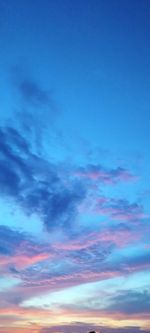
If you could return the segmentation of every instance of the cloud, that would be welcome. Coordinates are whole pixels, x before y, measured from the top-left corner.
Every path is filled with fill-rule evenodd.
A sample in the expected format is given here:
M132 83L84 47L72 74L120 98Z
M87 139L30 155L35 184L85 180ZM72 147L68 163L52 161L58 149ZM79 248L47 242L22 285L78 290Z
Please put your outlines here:
M97 203L94 210L98 214L109 216L113 219L123 221L132 221L137 222L147 217L144 213L143 207L136 202L132 203L131 203L126 199L115 199L101 197L97 199Z
M130 258L120 257L120 259L117 258L112 260L111 255L111 248L101 249L99 243L97 247L89 249L83 251L79 251L68 254L67 252L61 251L61 254L55 253L52 258L51 255L49 261L39 263L36 267L32 266L28 268L20 273L20 277L23 282L24 287L20 289L15 289L15 294L19 293L24 294L26 298L29 291L31 295L39 295L42 293L64 289L73 286L79 285L96 281L100 281L110 279L121 276L127 276L132 273L144 270L149 268L149 264L148 257L141 259L141 257L137 258L137 263L134 263L134 255ZM25 289L30 286L30 289Z
M98 248L112 247L121 248L125 247L130 244L134 244L136 241L141 239L143 235L140 227L137 231L137 229L130 226L128 226L123 223L118 223L120 224L110 226L108 225L102 227L95 231L87 231L89 230L83 232L81 228L80 232L81 233L74 238L65 241L64 243L55 241L54 248L56 249L70 251L78 251L86 249L91 249L91 248L96 245L100 247ZM143 231L143 232L147 230L144 226Z
M42 244L38 241L33 240L29 235L18 231L13 230L5 226L0 226L0 237L1 241L0 248L0 267L1 275L10 275L21 276L21 271L27 267L34 265L40 262L44 261L53 257L55 255L52 252L51 246L46 244Z
M1 241L0 248L0 254L3 255L7 256L8 255L13 255L23 242L27 239L25 235L18 231L12 230L8 227L1 225L0 228L0 237Z
M118 295L117 295L111 298L111 305L107 308L108 310L121 312L127 314L136 314L147 313L147 315L150 311L150 292L147 290L141 291L137 291L128 290L120 292Z
M1 146L2 148L0 164L1 171L0 182L0 193L11 198L28 214L38 214L48 231L53 227L63 227L69 230L69 227L73 222L78 212L78 206L83 200L85 196L85 189L82 182L75 180L70 180L67 185L60 177L58 167L53 164L46 161L31 151L31 148L26 140L19 132L10 127L1 129L0 133L1 135Z
M29 143L24 136L20 134L17 130L12 127L0 128L1 144L1 155L0 166L1 170L0 181L0 191L3 196L7 196L11 198L28 214L37 214L43 222L47 230L50 230L55 227L61 227L69 230L79 212L79 207L85 199L87 195L87 184L81 176L81 179L76 179L76 177L69 177L66 180L66 175L60 172L59 165L55 165L45 160L32 151ZM100 213L103 215L110 215L112 218L121 220L130 219L134 220L143 216L142 208L136 204L130 204L125 200L106 199L106 203L99 200L95 209L96 213ZM72 172L72 167L70 170L70 175Z
M90 164L82 168L68 166L69 171L65 173L61 172L61 166L46 160L34 151L26 132L21 132L12 126L7 126L0 129L0 141L1 155L0 166L1 170L0 179L0 193L4 196L13 199L15 203L21 207L26 214L37 214L47 231L57 228L62 228L65 232L69 232L73 225L79 215L81 205L89 195L89 191L91 191L87 178L102 182L115 183L120 181L134 178L129 171L119 167L115 169L108 170L99 165L94 165ZM135 218L143 215L136 203L131 205L127 201L111 199L109 202L103 203L99 201L95 207L95 213L103 215L109 215L113 218L118 219ZM48 97L47 93L39 88L38 84L34 83L29 80L20 79L18 87L24 97L32 104L32 100L36 100L39 103L48 103Z
M70 333L74 332L79 333L87 333L91 330L95 330L95 332L110 333L150 333L150 330L146 329L143 329L139 326L131 326L119 328L115 327L111 328L106 326L93 324L93 323L75 322L75 323L59 325L52 325L49 327L45 327L41 328L41 326L33 323L30 328L29 324L28 327L24 327L17 325L18 326L13 328L11 324L11 328L5 325L5 327L0 328L0 333L21 333L19 332L26 333L52 333L56 332L65 333ZM10 324L11 322L11 317L10 319Z
M43 147L45 143L45 139L51 141L54 137L58 136L58 132L56 128L57 117L58 117L61 111L61 107L57 105L54 94L51 89L47 88L43 88L43 85L41 83L41 79L34 76L28 67L25 71L21 66L16 65L12 67L11 74L11 85L12 89L17 101L17 109L15 105L15 120L10 119L15 125L29 136L32 144L37 151L43 153Z
M106 260L112 251L111 243L110 245L108 242L106 247L99 242L95 245L94 243L93 245L83 249L81 249L77 251L72 251L71 256L71 260L78 265L85 265L85 269L89 268L89 271L91 268L91 271L98 271L102 266L102 262Z
M25 79L27 80L23 80L19 83L18 88L20 92L20 93L27 103L35 105L36 103L36 107L38 105L49 104L50 100L50 97L48 92L42 89L41 88L37 83L33 81L28 79L29 80Z
M122 327L123 328L111 327L111 328L108 326L98 325L91 323L81 322L77 323L74 323L66 325L65 324L60 326L59 325L55 326L52 326L48 328L42 328L40 332L41 333L51 333L55 332L66 333L73 333L71 332L81 333L85 332L86 333L90 332L90 330L94 330L95 332L110 333L150 333L150 331L146 329L147 330L142 329L140 326Z
M1 244L0 251L0 266L1 274L7 277L12 276L19 278L21 282L20 286L13 288L13 292L9 291L8 297L11 297L11 293L18 297L22 296L22 300L51 291L62 289L81 284L108 279L119 276L129 274L133 272L140 271L149 267L149 255L147 252L139 255L125 256L120 256L113 259L111 257L115 246L120 246L120 242L110 229L110 234L104 230L96 236L89 233L86 237L81 235L78 240L73 240L72 248L70 239L67 247L67 240L61 245L51 239L51 244L42 243L32 238L27 234L12 230L7 227L1 226L0 231ZM120 230L117 237L120 238ZM6 299L7 291L4 297Z
M109 278L114 276L115 272L111 272L108 268L105 273L105 265L102 264L109 255L111 248L108 244L104 247L98 243L98 244L90 246L87 242L87 248L70 251L62 247L61 251L55 246L55 242L50 245L49 243L42 243L38 240L34 239L25 233L16 231L4 226L0 226L0 236L1 240L0 253L0 268L1 276L9 277L14 276L20 280L19 286L13 288L13 290L5 293L1 293L1 300L3 296L4 299L14 297L18 299L22 299L50 291L57 290L95 280Z
M135 176L127 170L123 168L119 167L118 167L115 169L107 169L98 164L90 164L85 167L81 167L76 171L76 175L80 177L83 177L90 180L100 182L111 185L122 181L124 182L133 181L136 179L136 176Z
M148 269L150 269L150 261L149 263L150 253L148 252L141 252L139 255L139 253L128 256L124 256L124 268L128 270L128 272L132 273L132 272L136 271L140 271Z
M38 108L41 107L47 106L51 107L53 103L53 101L51 93L49 89L44 89L41 85L41 81L34 77L33 76L29 68L25 68L25 69L20 65L21 66L17 65L11 68L11 83L12 85L17 91L18 96L22 98L22 102L25 103L28 107L30 106Z
M91 330L102 332L111 332L111 330L115 332L135 332L135 330L147 331L149 320L148 313L143 313L131 314L114 311L107 311L92 309L88 306L81 308L81 304L77 304L77 307L70 304L66 306L49 308L47 307L41 308L29 306L27 307L23 306L19 306L16 304L9 304L9 306L5 306L0 309L0 316L4 320L4 316L5 314L8 320L11 314L10 323L9 320L3 322L7 325L11 325L14 320L19 321L19 316L23 326L27 326L24 324L28 321L33 322L33 329L35 327L34 322L39 323L38 318L40 318L40 322L41 328L39 328L38 332L73 332L84 332L82 331L88 332ZM49 328L49 317L52 323L56 322L58 323L55 327L53 323ZM64 324L58 319L62 317L64 318Z
M99 188L90 185L110 185L135 180L134 176L127 170L119 167L107 169L99 165L86 165L82 168L70 164L53 162L45 156L40 154L33 148L31 136L27 136L27 131L19 130L12 126L5 126L0 129L0 166L1 170L0 179L0 195L6 200L19 206L27 216L33 214L37 215L44 227L48 241L41 241L33 238L29 235L3 226L0 227L0 274L7 278L14 277L18 279L18 284L0 293L1 305L7 315L20 316L21 321L23 317L40 316L40 312L30 308L25 310L22 304L26 300L52 292L83 284L110 279L148 268L148 255L127 257L113 258L114 249L120 249L140 239L140 234L133 228L123 226L123 221L136 221L141 219L145 216L143 207L135 202L131 204L128 200L111 198L100 195ZM50 96L48 92L40 88L38 84L29 80L23 80L17 85L24 104L29 105L28 119L27 123L30 129L36 116L31 110L35 109L42 113L42 108L51 106ZM82 207L90 201L94 213L122 222L116 225L98 223L96 227L92 225L93 221L93 215L88 229L80 220L80 212L82 217ZM44 124L34 123L36 130ZM42 318L48 318L47 313L41 312ZM55 232L60 236L55 239ZM3 315L3 309L0 314Z

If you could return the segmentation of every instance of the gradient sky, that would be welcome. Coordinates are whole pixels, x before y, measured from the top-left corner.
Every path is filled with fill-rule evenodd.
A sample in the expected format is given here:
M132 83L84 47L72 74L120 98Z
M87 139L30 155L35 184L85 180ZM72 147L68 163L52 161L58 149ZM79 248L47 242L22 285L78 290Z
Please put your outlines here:
M91 330L106 333L150 333L150 223L150 180L149 176L150 158L149 148L150 142L150 0L0 0L0 206L0 333L86 333Z

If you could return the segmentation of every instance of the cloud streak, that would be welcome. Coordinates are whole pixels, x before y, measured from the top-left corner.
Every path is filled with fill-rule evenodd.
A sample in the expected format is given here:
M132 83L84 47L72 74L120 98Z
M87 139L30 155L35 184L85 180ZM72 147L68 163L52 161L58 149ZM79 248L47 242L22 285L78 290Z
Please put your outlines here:
M110 185L116 184L119 182L123 182L134 181L136 180L136 176L131 173L126 169L119 167L118 167L115 169L110 169L110 170L100 165L96 164L90 164L85 167L80 167L76 173L77 176L82 177L88 180L94 181Z
M113 219L121 221L127 221L138 222L145 218L146 218L150 217L144 213L142 205L139 205L137 202L131 203L126 199L114 199L101 197L97 199L97 203L95 207L95 213L103 215L110 216L112 220Z

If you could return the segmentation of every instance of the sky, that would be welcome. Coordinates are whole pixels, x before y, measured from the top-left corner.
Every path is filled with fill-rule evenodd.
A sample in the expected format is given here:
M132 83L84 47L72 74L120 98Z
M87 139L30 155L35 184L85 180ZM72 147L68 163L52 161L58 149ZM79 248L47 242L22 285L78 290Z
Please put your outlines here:
M149 173L150 159L149 149L150 139L150 1L146 0L42 0L0 0L0 248L0 333L86 333L90 331L106 333L150 333L150 183Z

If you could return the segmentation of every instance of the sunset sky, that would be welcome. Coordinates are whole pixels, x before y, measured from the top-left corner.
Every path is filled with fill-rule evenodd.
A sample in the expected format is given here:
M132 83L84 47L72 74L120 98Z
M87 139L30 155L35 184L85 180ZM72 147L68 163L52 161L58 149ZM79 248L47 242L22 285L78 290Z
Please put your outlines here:
M104 333L150 333L150 163L150 0L0 0L0 333L86 333L91 330Z

